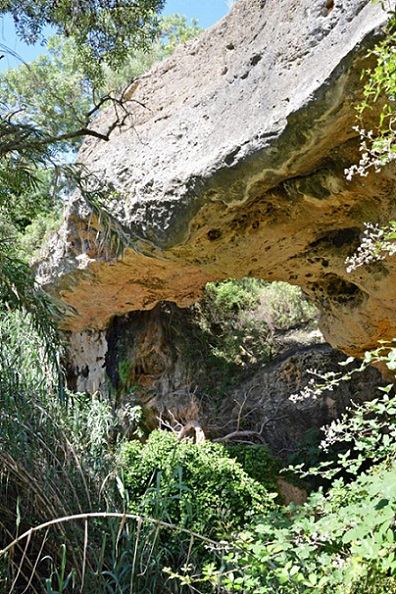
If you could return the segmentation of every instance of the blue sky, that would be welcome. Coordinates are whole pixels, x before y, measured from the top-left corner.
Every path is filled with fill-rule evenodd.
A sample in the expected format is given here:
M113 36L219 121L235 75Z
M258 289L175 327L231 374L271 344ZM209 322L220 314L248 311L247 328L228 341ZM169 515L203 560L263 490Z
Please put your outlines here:
M163 14L167 15L177 13L187 16L188 19L197 18L200 24L203 28L207 28L216 22L228 12L228 8L226 0L167 0Z
M186 16L189 20L193 18L197 18L201 27L207 28L216 22L228 12L227 0L167 0L163 14L168 15L178 13ZM0 54L5 54L4 58L0 60L0 71L18 65L18 60L7 55L1 48L2 45L8 47L11 51L15 52L26 62L33 60L36 56L43 52L44 48L40 46L28 46L16 38L12 19L5 17L0 20Z

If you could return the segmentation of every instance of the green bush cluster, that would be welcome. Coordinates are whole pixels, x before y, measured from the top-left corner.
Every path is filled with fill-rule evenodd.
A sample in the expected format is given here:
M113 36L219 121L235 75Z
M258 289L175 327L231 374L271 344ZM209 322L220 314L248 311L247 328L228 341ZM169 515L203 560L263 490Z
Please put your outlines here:
M318 309L305 298L300 288L281 281L269 282L247 277L240 280L230 279L221 282L209 283L206 287L203 301L209 321L213 322L234 319L244 311L257 312L254 316L254 321L264 323L272 329L288 330L315 321L318 315Z
M176 434L162 431L153 431L144 445L134 441L123 445L120 452L120 458L124 471L124 481L129 493L130 508L133 512L167 520L171 523L183 526L210 537L230 535L234 531L242 528L254 517L261 515L273 505L273 498L265 486L252 478L237 460L229 456L224 445L208 442L197 446L189 440L178 441Z
M230 279L220 282L208 283L205 292L205 298L211 303L218 313L222 312L225 317L231 314L247 309L254 309L259 303L260 290L264 282L253 278L246 277L240 280Z
M309 323L316 322L318 315L318 311L316 307L304 297L300 288L287 283L278 281L279 282L265 283L259 295L261 307L270 326L275 329L284 330L292 329Z
M239 444L237 445L226 446L227 455L235 459L242 467L247 474L256 481L264 485L267 490L271 492L277 492L277 480L282 466L280 460L274 457L265 446L256 444Z
M270 283L257 279L247 277L239 280L233 279L207 284L202 299L186 311L182 321L176 312L172 317L172 329L179 335L186 363L190 365L191 375L200 386L204 393L219 398L221 394L250 373L254 366L266 364L279 350L278 334L298 328L311 330L316 326L318 314L317 309L305 299L300 289L285 283Z
M265 322L254 319L251 313L259 306L259 297L262 281L255 279L245 278L240 280L230 279L222 282L208 283L202 301L194 307L195 317L202 331L206 334L211 356L222 366L226 369L234 366L243 366L268 359L271 353L272 342L268 326Z
M231 579L225 575L224 587L226 591L269 594L273 592L291 593L302 592L352 594L360 591L377 593L386 592L377 585L386 579L394 588L396 571L394 518L396 510L396 494L394 488L396 477L396 467L382 464L374 472L362 474L348 486L340 479L335 482L327 495L320 491L312 494L306 505L293 509L279 509L269 514L241 535L240 545L244 552L232 553L227 559L236 569Z

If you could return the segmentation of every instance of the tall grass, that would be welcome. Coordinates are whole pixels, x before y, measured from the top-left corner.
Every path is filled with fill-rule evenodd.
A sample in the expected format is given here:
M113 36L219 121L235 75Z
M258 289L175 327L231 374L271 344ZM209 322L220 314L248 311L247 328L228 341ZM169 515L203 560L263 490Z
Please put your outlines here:
M68 406L59 400L57 393L56 371L51 364L42 341L26 315L16 312L1 316L0 383L0 594L58 594L62 593L149 594L193 592L202 576L195 544L210 548L215 559L222 553L214 541L164 521L162 517L153 519L127 513L129 502L122 475L117 469L110 450L114 445L112 411L108 403L82 395L69 395ZM184 573L188 570L196 576L184 584L179 580L171 578L172 573Z
M17 557L12 572L8 574L7 594L25 591L52 594L63 592L90 592L112 594L148 594L198 592L201 582L206 582L202 567L198 567L194 553L194 546L204 544L210 553L214 565L221 567L224 550L224 545L186 529L160 520L127 513L95 512L58 518L29 529L14 539L0 551L0 563ZM58 558L44 553L48 546L53 546L59 532L69 534L69 524L79 527L79 538L74 539L80 555L70 563L67 557L71 550L64 543L58 544L59 552ZM186 540L188 546L182 560L175 562L174 553L170 553L165 542L176 535ZM48 577L42 577L38 570L42 571L42 563L46 562ZM179 579L175 579L175 569L179 574ZM183 572L186 577L183 584Z
M5 543L27 529L48 519L97 509L99 501L99 481L86 468L68 425L68 412L58 399L57 370L48 354L45 343L35 329L29 316L22 311L2 313L0 320L1 349L0 354L0 542ZM8 567L6 579L7 587L16 580L34 593L35 581L29 578L40 570L22 548L17 546L8 558ZM46 558L45 565L53 557L59 557L58 546L59 539L67 541L68 559L77 562L78 554L74 547L74 541L80 530L79 524L67 535L64 526L58 525L56 536L46 540L45 546L34 538L28 545Z

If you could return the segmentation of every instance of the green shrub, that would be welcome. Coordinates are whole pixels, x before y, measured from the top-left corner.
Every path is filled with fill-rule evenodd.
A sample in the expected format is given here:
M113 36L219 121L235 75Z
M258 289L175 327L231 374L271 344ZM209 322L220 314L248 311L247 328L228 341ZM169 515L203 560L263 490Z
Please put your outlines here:
M396 477L396 468L382 465L373 472L364 474L348 486L341 481L336 481L326 497L320 492L313 494L305 505L294 509L279 509L269 514L241 535L240 546L245 552L231 553L228 559L238 571L225 578L226 591L269 594L273 592L292 593L320 593L355 594L359 592L386 592L377 586L382 582L395 583L396 570L394 517L396 510L396 494L394 488Z
M393 592L396 585L396 532L394 520L396 513L396 408L389 387L383 388L384 396L357 407L324 429L324 438L321 443L321 458L307 474L333 481L326 495L321 489L312 494L304 506L272 509L258 521L253 521L249 529L240 535L239 549L228 554L227 561L234 567L234 571L222 575L225 591L268 594L275 592L290 593L356 594ZM396 349L380 347L375 354L365 356L368 363L383 357L391 369L396 369Z
M199 446L187 440L178 442L176 434L167 432L153 431L145 445L135 441L123 445L120 452L121 462L124 468L124 481L129 493L131 511L157 518L165 519L174 524L181 525L207 536L213 536L240 529L254 517L258 516L272 506L272 500L266 488L248 475L237 461L229 456L224 445L207 442Z
M247 309L253 309L259 304L259 293L263 282L249 277L240 280L230 279L220 282L208 283L205 290L205 299L211 307L217 310L217 314L222 317Z
M198 446L187 439L179 442L175 433L154 431L144 446L136 441L122 445L120 453L124 483L131 512L158 519L213 539L221 538L230 541L235 531L240 530L254 518L260 516L273 506L273 499L264 486L250 477L236 460L229 457L224 446L208 442ZM169 576L183 574L186 582L171 579L167 585L174 587L175 592L190 592L189 583L194 584L201 579L203 565L220 563L224 554L222 546L208 547L189 532L163 527L155 544L154 556L161 560L162 567L169 567ZM192 591L213 592L212 588L207 581L199 590ZM187 575L190 571L195 574L191 578Z
M267 448L262 445L253 444L251 445L240 444L226 447L227 454L232 458L236 459L246 473L256 481L264 485L266 489L273 492L277 492L277 479L282 466L279 460L273 457Z
M212 367L216 366L227 375L233 366L241 367L267 360L271 356L272 344L271 333L266 321L257 319L251 314L260 304L259 295L264 282L250 277L239 280L231 279L221 282L207 284L202 301L193 308L194 318L200 330L205 336L205 340L209 348L208 358L213 360Z
M309 324L311 329L316 324L317 310L313 305L306 301L300 289L284 283L268 283L264 281L248 277L240 280L231 279L221 282L207 284L202 300L186 310L183 318L178 317L177 312L172 316L172 328L182 342L182 351L187 363L190 367L192 377L206 395L218 398L250 373L253 366L266 364L278 350L276 335L277 330L288 330Z
M207 284L202 302L194 307L195 317L201 330L206 333L212 356L225 366L244 366L268 360L276 346L274 342L274 330L287 330L306 325L316 323L318 315L316 307L305 299L300 288L283 282L268 283L254 278L245 278L240 280L231 279L221 282Z
M304 298L303 294L300 288L284 282L273 282L265 284L260 293L260 313L267 321L267 322L273 329L286 330L305 325L310 322L316 321L318 314L318 310L314 305Z

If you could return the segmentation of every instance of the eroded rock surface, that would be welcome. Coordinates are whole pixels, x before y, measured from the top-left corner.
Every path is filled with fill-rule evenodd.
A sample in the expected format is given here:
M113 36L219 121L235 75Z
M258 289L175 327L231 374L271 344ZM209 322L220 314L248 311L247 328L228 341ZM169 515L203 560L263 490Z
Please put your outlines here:
M198 422L207 438L227 442L246 442L264 443L278 456L287 457L306 436L306 432L330 423L347 409L379 395L377 387L382 384L379 372L374 367L353 375L353 381L344 381L316 395L307 396L306 389L312 381L323 384L325 375L342 373L346 370L338 364L347 357L321 341L320 333L301 327L290 332L287 336L277 336L272 357L243 365L224 362L221 355L209 357L207 332L201 329L191 308L181 310L173 304L163 303L148 311L134 312L114 318L104 332L71 333L69 377L69 386L77 391L93 393L97 390L109 394L119 420L118 429L125 435L136 438L137 425L127 412L137 406L143 409L139 429L147 433L157 427L180 429L192 421Z
M378 37L386 17L379 4L366 0L291 0L239 0L225 19L142 77L128 104L132 115L107 144L90 137L83 146L79 158L113 190L112 211L132 243L120 260L110 249L99 249L101 236L79 196L71 201L63 228L51 247L51 257L41 266L40 277L76 310L65 322L65 328L75 331L104 329L112 318L132 310L150 309L163 299L184 306L197 299L206 281L249 275L269 280L283 280L300 285L322 311L321 326L327 340L335 347L356 355L376 345L377 340L396 336L396 270L393 261L360 268L348 275L344 259L356 250L365 220L383 223L395 217L395 170L388 168L381 173L347 181L343 169L358 159L358 141L352 128L362 85L360 77L366 53ZM95 122L98 129L115 116L109 109Z

